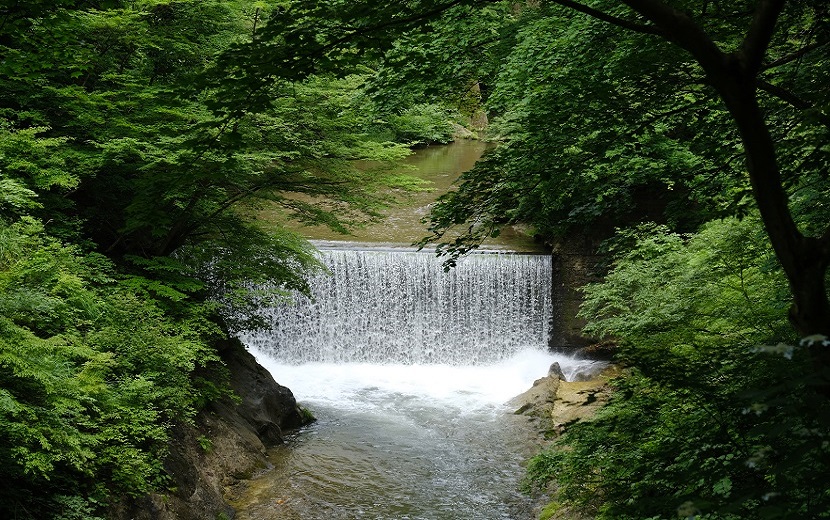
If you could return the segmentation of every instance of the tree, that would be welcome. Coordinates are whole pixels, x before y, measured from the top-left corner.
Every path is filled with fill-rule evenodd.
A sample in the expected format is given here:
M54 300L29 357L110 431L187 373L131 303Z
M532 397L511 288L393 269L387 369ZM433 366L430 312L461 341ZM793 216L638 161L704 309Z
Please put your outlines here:
M773 248L787 276L793 297L790 319L801 336L830 335L830 303L827 292L826 275L830 259L830 225L815 236L805 236L798 228L789 207L788 196L783 184L776 146L758 99L760 90L784 97L786 101L806 111L815 111L812 116L827 121L826 107L809 100L800 100L798 96L763 79L763 73L782 65L801 59L812 50L830 44L824 32L828 23L826 5L808 2L802 13L790 12L784 15L787 0L759 0L755 4L750 23L739 43L726 50L721 49L713 37L690 13L658 0L624 0L625 4L652 24L639 28L622 19L610 16L602 18L638 31L650 32L679 46L691 54L706 74L707 82L715 89L732 116L740 134L746 158L746 165L755 199ZM794 17L800 16L814 17L809 31L816 34L817 40L798 42L802 45L786 55L769 56L770 45L776 36L776 25L783 16ZM815 357L822 368L830 367L830 357L823 346L817 346ZM708 2L699 5L704 16ZM569 7L570 2L559 2Z
M589 14L639 32L650 32L675 44L689 52L706 74L707 83L713 87L731 115L739 131L755 200L773 248L787 276L793 297L790 319L795 329L803 336L830 335L830 310L826 282L827 269L830 264L830 225L813 236L805 236L799 229L791 213L774 141L758 99L760 91L779 97L804 113L801 117L813 117L827 124L827 99L804 99L765 78L764 73L802 59L812 51L823 48L830 42L827 38L827 6L807 1L803 7L790 2L791 11L785 13L786 0L759 0L754 7L749 25L738 42L723 50L715 39L691 13L658 0L624 0L625 4L648 21L651 25L637 26L626 20L587 9ZM807 17L808 38L799 41L796 48L770 55L770 47L777 35L776 24L783 18L792 18ZM814 342L814 356L817 366L823 370L830 368L830 355L820 342ZM698 6L702 16L706 16L707 1ZM575 8L570 1L557 2Z
M192 303L178 314L166 311L175 292L156 281L120 274L102 254L84 253L78 245L66 245L46 233L43 224L32 217L23 217L10 225L0 218L0 446L0 473L6 483L0 491L0 513L6 518L96 518L109 500L122 494L139 495L163 487L168 480L162 462L169 446L171 423L191 420L205 403L229 393L221 378L223 366L210 341L222 335L214 320L214 305Z
M215 101L218 89L202 89L199 79L215 63L218 52L246 39L268 18L269 9L248 9L246 2L112 2L102 6L56 0L34 4L19 2L0 11L0 47L5 57L0 66L0 173L11 200L28 190L38 196L24 204L9 204L0 209L9 220L26 214L39 216L52 234L74 242L84 241L125 267L172 285L194 277L201 279L203 289L190 296L208 298L209 288L240 294L254 282L270 283L280 295L287 289L305 289L302 270L316 266L308 247L282 229L269 235L249 219L251 207L268 203L283 206L286 214L302 222L323 223L345 233L354 223L377 218L396 190L412 186L406 177L381 167L368 170L355 169L354 160L363 159L387 165L411 153L406 144L392 142L393 134L379 130L358 76L344 78L312 77L301 83L277 82L270 84L264 110L244 113L230 121L216 117L206 108ZM196 265L213 255L224 269L222 285Z
M830 264L830 226L813 236L805 236L799 229L791 213L773 138L758 99L761 91L780 98L802 111L801 117L813 117L827 124L826 99L800 99L798 95L772 83L764 77L765 72L774 77L776 68L801 60L830 43L826 33L828 20L826 6L816 2L806 2L801 7L790 2L791 9L785 14L786 0L760 0L741 7L750 9L750 23L741 38L731 34L734 43L723 50L724 42L719 34L707 31L703 23L695 19L690 9L696 8L704 21L713 10L726 7L708 2L687 2L682 7L658 0L624 0L624 4L643 18L647 24L620 17L608 10L599 10L568 0L555 2L632 31L650 34L668 41L689 52L705 73L707 84L713 87L731 115L740 134L746 158L746 165L755 199L773 248L787 275L794 300L790 315L794 328L804 336L830 334L830 309L825 282L827 269ZM803 27L808 36L795 42L781 42L789 28L806 18L807 22ZM816 352L824 367L830 358L822 352ZM775 37L779 39L775 54L769 52ZM776 25L780 20L788 26L776 33Z
M801 231L790 209L787 188L801 172L781 172L780 136L769 128L771 106L777 119L788 118L804 140L802 160L819 150L826 138L827 98L817 86L827 76L826 65L828 19L826 6L821 1L791 2L784 0L743 1L737 4L705 0L625 0L621 3L601 1L585 4L570 0L554 0L540 9L560 7L559 15L568 18L575 11L641 36L639 43L662 50L666 41L689 54L694 68L680 71L664 70L670 78L675 73L691 74L686 83L703 82L724 106L740 138L753 195L773 247L786 272L793 295L792 324L804 336L830 334L830 312L825 281L830 255L830 230L825 226L810 235ZM275 76L300 78L319 68L348 70L357 60L379 55L379 48L397 33L434 30L430 20L468 5L481 10L492 2L423 2L373 9L362 3L335 4L290 4L278 21L262 30L259 41L230 51L227 58L237 60L233 69L248 92L257 91L257 86ZM435 230L459 223L457 218L437 223ZM639 85L639 91L647 96L655 85ZM830 361L817 350L817 361L824 366ZM808 87L804 92L796 92L790 87ZM253 68L254 62L265 70Z
M804 336L830 334L830 309L825 281L830 257L830 226L806 236L798 227L790 209L785 180L798 175L795 171L781 176L779 145L769 127L769 117L762 108L761 96L768 96L789 105L792 125L803 125L808 122L823 126L818 132L825 133L828 117L826 111L828 100L820 91L799 82L801 75L808 75L814 82L826 79L828 17L826 5L820 2L789 3L784 0L763 0L743 3L733 8L717 2L667 2L659 0L626 0L628 13L600 2L593 7L568 0L552 2L625 29L647 35L642 41L652 45L661 38L687 51L705 74L704 83L713 89L729 113L740 136L753 193L773 248L787 275L793 296L790 318L796 330ZM826 135L804 135L804 146L820 148ZM819 348L815 356L820 365L827 366L828 358ZM791 91L789 86L808 87L804 92ZM809 73L791 66L802 63ZM712 21L725 16L726 24ZM741 26L742 22L749 22L745 30Z

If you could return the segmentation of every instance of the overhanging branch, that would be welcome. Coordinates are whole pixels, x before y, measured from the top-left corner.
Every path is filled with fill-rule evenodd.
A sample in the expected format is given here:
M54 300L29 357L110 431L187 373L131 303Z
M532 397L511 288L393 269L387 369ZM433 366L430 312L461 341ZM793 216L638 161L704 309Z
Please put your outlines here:
M758 89L767 93L787 103L797 109L802 110L808 110L817 108L813 103L799 97L794 93L780 86L771 83L762 79L757 79L757 85ZM822 124L830 128L830 116L817 110L816 117Z
M643 24L617 17L572 0L552 0L557 4L583 13L595 18L629 30L641 33L663 36L663 32L656 26Z
M692 54L707 73L723 65L724 54L704 30L687 14L674 8L660 0L622 0L623 3L649 20L661 30L661 35L666 39L678 45Z
M779 58L771 62L761 65L761 71L765 71L792 62L801 58L810 52L826 45L830 44L830 40L815 42L805 46L793 53Z

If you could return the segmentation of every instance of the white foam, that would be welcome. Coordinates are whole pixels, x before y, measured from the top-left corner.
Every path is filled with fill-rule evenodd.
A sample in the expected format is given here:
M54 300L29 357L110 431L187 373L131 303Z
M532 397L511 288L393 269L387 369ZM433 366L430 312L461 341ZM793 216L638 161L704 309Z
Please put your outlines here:
M489 365L463 366L438 364L428 365L421 364L315 363L292 365L281 363L256 350L251 350L259 362L268 369L279 383L290 388L300 403L333 405L340 408L367 409L383 407L418 406L452 407L462 411L471 411L497 407L531 387L535 380L546 375L552 362L559 362L566 376L589 366L592 362L534 349L526 349L505 360Z

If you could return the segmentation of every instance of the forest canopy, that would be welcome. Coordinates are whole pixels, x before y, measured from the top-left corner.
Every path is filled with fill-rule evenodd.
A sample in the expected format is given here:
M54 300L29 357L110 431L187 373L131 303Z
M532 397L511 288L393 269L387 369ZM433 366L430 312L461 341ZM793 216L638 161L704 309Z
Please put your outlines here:
M446 113L425 103L393 115L374 108L362 85L370 69L356 69L347 75L311 75L300 81L272 81L264 105L227 118L216 108L222 91L210 83L223 51L251 40L279 5L233 1L103 1L46 0L3 2L0 6L0 469L5 485L0 493L0 516L7 518L99 518L114 499L164 489L169 483L163 464L173 424L190 421L207 402L229 394L215 346L236 329L256 325L256 308L306 288L306 274L321 268L309 243L278 225L261 226L250 217L261 204L277 204L294 220L327 225L340 232L377 218L398 192L413 188L413 180L387 167L409 154L411 144L449 139ZM355 169L356 160L373 161L374 169Z

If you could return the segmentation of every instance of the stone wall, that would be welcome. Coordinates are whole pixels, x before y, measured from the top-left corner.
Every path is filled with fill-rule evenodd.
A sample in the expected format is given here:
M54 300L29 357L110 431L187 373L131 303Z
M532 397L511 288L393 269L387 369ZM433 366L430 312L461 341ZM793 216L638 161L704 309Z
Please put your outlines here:
M610 236L610 231L599 231L591 235L578 235L558 239L552 246L552 312L550 346L553 351L576 352L596 343L593 339L583 335L582 330L586 320L577 316L582 300L582 295L579 289L585 284L598 281L604 257L597 252L603 240Z

